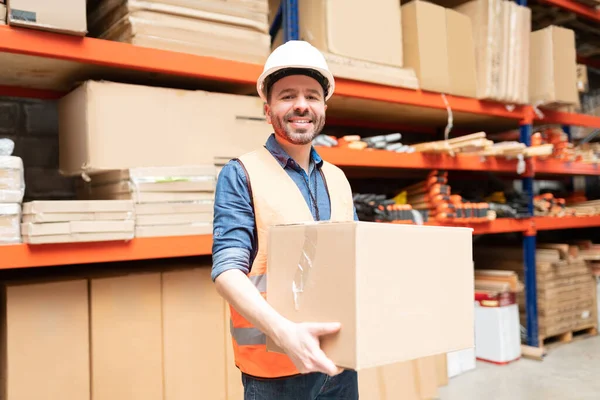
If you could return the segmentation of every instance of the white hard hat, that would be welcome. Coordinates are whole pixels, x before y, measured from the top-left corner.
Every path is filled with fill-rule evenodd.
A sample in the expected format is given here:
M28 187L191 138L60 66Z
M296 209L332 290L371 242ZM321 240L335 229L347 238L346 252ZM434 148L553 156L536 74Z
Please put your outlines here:
M261 98L266 102L267 98L266 88L264 84L266 78L270 75L281 70L290 68L312 70L321 74L327 83L323 82L324 85L328 85L325 100L328 100L333 94L335 87L335 81L333 75L329 70L324 56L319 50L306 41L292 40L281 45L274 50L268 58L265 64L263 72L257 80L257 90Z

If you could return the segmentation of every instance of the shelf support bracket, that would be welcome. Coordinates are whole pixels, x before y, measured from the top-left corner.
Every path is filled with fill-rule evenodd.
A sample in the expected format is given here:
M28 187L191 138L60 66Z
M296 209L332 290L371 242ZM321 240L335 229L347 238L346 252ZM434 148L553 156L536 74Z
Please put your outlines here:
M283 40L286 42L292 40L299 40L299 27L298 4L298 0L282 0L282 6L284 36Z

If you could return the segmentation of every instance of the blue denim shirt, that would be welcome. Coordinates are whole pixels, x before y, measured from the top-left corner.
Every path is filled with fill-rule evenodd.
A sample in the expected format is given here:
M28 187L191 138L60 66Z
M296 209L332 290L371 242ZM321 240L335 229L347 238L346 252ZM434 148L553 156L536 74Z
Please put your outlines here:
M231 160L224 166L219 175L216 187L214 208L213 245L212 252L213 256L212 279L216 279L220 274L227 270L237 268L248 274L255 256L254 212L252 206L245 173L238 161ZM329 220L331 212L328 193L319 170L323 163L322 159L314 148L312 147L308 174L296 163L278 143L273 133L268 139L265 146L272 154L298 187L308 205L315 220ZM311 199L311 193L316 199L319 217ZM354 218L358 220L355 209ZM274 185L273 190L278 190Z

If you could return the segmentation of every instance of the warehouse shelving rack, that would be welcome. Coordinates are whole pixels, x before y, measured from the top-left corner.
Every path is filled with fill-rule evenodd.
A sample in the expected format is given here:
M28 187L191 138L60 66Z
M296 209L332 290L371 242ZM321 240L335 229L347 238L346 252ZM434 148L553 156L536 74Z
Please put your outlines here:
M70 90L76 83L86 79L114 79L132 82L150 82L164 85L204 88L216 87L218 91L253 93L256 79L261 72L261 66L245 63L134 46L127 44L86 37L82 38L21 28L0 26L0 65L4 66L0 79L0 96L58 99ZM127 242L106 242L31 246L26 244L0 246L0 269L21 268L210 255L212 243L211 235L177 237L137 238ZM433 156L418 154L399 154L382 151L357 151L321 148L320 152L325 159L342 167L398 169L442 169L516 173L516 161L498 158L481 159L475 156ZM499 219L487 223L470 225L476 234L524 232L524 247L528 312L527 332L529 345L538 346L535 277L536 231L600 226L600 217L573 217L567 218L531 217L520 219ZM533 124L559 124L600 128L600 117L544 110L542 118L530 106L518 106L510 109L500 103L446 95L446 101L454 113L507 121L521 128L521 141L529 145ZM446 112L446 103L439 93L393 87L343 79L336 81L336 96ZM535 174L568 175L598 175L597 165L528 159L525 172L521 174L525 191L532 194ZM298 38L298 0L284 0L271 30L272 36L281 27L284 31L284 40ZM568 9L580 6L569 0L540 0ZM375 127L382 125L379 121L371 125ZM359 121L367 125L371 121Z

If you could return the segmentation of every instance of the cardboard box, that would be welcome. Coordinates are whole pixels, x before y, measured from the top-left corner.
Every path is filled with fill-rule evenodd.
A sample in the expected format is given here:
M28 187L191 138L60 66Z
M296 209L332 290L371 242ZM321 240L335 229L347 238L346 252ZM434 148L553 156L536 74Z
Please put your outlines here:
M2 343L3 366L0 380L4 386L0 398L5 399L43 399L84 400L90 398L88 292L87 280L79 280L26 283L8 283L3 286Z
M276 226L272 227L269 240L267 299L272 306L285 317L293 321L311 321L315 322L338 321L343 325L339 333L323 338L321 343L324 351L338 366L358 370L406 361L474 346L474 280L471 229L443 227L400 225L365 222L346 222L342 223L312 223ZM268 350L279 351L271 341L267 340Z
M163 400L163 355L161 280L161 273L144 273L111 277L91 278L91 343L92 399L97 400Z
M402 37L400 2L396 0L379 0L375 2L368 2L361 0L304 0L298 3L300 24L299 31L300 40L306 40L323 52L358 60L368 61L380 64L401 67L403 62ZM275 15L277 2L271 2L271 18Z
M262 101L258 97L165 88L107 82L88 81L59 100L59 168L62 174L77 175L86 170L89 174L109 170L120 170L138 167L159 167L213 164L216 156L233 158L264 145L272 130L265 120Z
M577 64L576 59L575 36L572 30L556 26L551 26L531 33L530 66L530 100L533 104L544 105L579 105L579 98L577 86Z
M415 0L402 6L402 15L404 66L415 70L421 89L467 97L477 97L477 89L474 41L470 18L453 10L444 8L435 4L419 0Z
M5 4L0 4L0 25L6 25L7 13L7 8Z
M214 400L226 400L225 336L223 333L226 326L223 316L225 304L223 299L217 292L210 277L211 270L210 266L200 266L196 268L189 268L164 272L162 278L164 364L165 400L209 399Z
M79 36L85 36L87 32L86 0L10 0L8 4L8 21L10 25L15 26L30 28Z
M446 13L443 7L422 0L415 0L402 6L402 31L404 66L414 69L419 80L420 89L445 93L451 93L451 84L448 66L448 42L446 38Z
M476 64L473 32L470 18L452 9L446 9L446 30L448 65L448 72L450 80L450 94L467 97L476 98L477 96Z

